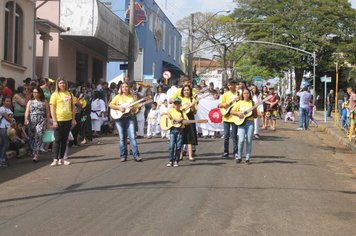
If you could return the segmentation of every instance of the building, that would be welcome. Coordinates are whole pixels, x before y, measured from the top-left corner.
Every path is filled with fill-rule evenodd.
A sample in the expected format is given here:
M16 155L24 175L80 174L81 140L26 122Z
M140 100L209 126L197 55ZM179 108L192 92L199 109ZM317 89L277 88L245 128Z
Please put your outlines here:
M54 78L62 77L73 83L91 82L96 83L101 78L106 78L106 66L108 61L123 61L128 60L128 36L129 29L127 24L119 18L107 7L102 3L97 0L56 0L46 1L36 1L37 11L36 26L38 35L37 40L36 54L37 58L36 71L38 77L47 77Z
M138 57L135 63L135 69L134 78L138 81L143 81L149 84L154 84L161 81L160 80L164 71L169 71L173 79L179 78L183 73L180 68L181 64L180 60L182 51L182 36L170 21L154 0L136 0L135 5L135 28L139 42ZM124 18L128 22L130 12L128 10L130 0L124 0L125 4L117 5L115 6L113 1L113 8L120 9L124 8L126 12L118 12L119 16ZM119 65L111 63L108 66L108 80L112 79L124 71L119 71Z
M35 42L34 35L35 27L34 22L35 4L35 0L18 0L14 1L6 0L2 0L0 3L0 56L1 60L0 69L0 76L13 78L15 80L16 86L20 85L25 78L33 76L34 66L34 54Z

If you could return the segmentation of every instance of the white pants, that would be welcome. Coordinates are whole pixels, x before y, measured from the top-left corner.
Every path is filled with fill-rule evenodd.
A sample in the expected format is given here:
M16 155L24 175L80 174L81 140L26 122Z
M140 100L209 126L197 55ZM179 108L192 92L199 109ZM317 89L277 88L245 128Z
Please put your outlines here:
M254 118L254 135L258 134L259 124L259 120L258 119L260 118Z
M153 136L159 134L159 125L156 123L148 123L147 130L147 136Z
M213 136L215 133L215 131L202 128L202 135L205 136Z
M285 118L284 122L288 122L288 120L291 120L293 123L295 119L294 118L294 113L292 112L287 112L285 116Z
M162 138L166 137L168 140L170 137L170 130L161 130L161 136Z

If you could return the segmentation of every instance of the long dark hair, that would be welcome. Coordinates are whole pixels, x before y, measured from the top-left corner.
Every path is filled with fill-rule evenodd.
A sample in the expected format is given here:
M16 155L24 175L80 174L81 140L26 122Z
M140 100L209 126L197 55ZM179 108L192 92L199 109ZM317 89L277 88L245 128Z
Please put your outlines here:
M40 86L36 86L32 91L36 89L38 91L39 95L40 101L44 101L45 99L44 93L41 87ZM34 100L35 99L33 95L33 92L31 95L31 100Z
M183 98L184 96L184 90L187 86L189 88L190 92L190 97L191 101L193 97L192 87L188 85L185 85L184 87L183 85L180 96Z

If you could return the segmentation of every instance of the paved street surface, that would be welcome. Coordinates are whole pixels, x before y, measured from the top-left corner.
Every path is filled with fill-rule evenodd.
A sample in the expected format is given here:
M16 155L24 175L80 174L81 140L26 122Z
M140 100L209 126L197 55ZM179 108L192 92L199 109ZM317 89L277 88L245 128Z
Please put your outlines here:
M108 137L100 138L101 144L73 149L71 160L73 165L50 168L50 155L44 156L39 164L30 163L30 159L12 160L9 168L0 170L0 235L154 235L356 235L356 156L339 144L326 133L314 129L310 131L296 131L296 126L280 124L279 131L262 131L262 140L254 141L252 165L236 164L234 160L220 159L223 148L223 139L200 139L196 162L183 161L179 167L166 168L168 144L160 139L139 139L139 146L144 162L136 163L131 159L125 163L119 162L117 137Z

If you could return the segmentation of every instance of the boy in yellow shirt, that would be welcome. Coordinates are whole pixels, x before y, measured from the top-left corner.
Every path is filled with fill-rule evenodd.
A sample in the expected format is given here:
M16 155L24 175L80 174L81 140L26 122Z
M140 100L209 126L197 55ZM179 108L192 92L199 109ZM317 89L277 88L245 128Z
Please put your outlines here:
M173 101L173 106L168 111L168 115L170 119L182 124L179 128L175 127L171 127L170 130L169 156L169 162L166 167L178 167L178 166L182 145L183 132L184 128L183 120L188 119L185 114L181 111L181 106L182 102L180 98L175 98Z

